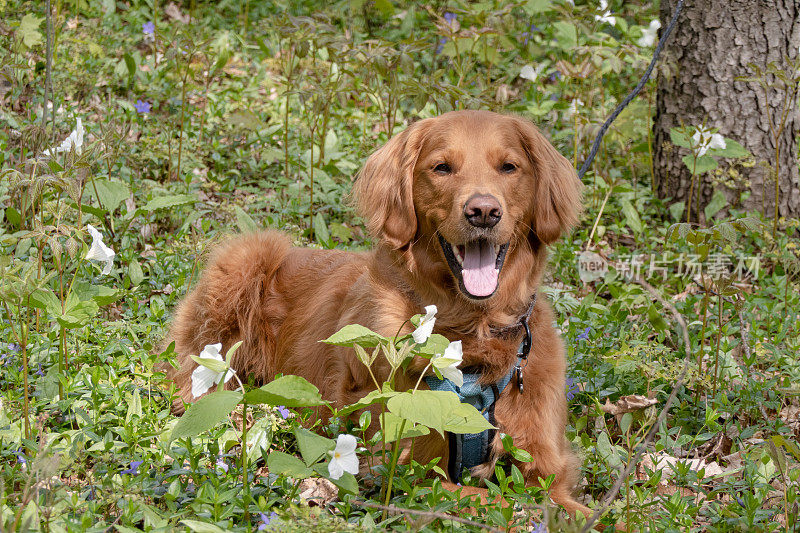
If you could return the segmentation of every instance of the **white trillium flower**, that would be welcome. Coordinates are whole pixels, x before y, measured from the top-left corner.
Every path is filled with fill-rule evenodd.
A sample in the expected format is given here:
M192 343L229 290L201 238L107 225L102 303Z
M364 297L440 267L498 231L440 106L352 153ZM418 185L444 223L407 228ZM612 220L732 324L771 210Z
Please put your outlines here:
M439 370L444 378L449 380L459 387L462 387L464 382L463 377L463 373L457 368L463 361L463 356L462 341L458 340L450 343L443 353L432 360L432 364Z
M661 22L657 19L653 19L650 23L649 27L642 30L643 36L637 40L637 44L641 47L650 47L655 43L658 31L661 27Z
M328 468L329 474L332 479L337 480L342 476L344 472L348 472L354 475L358 474L359 468L359 463L355 452L357 444L355 436L347 434L343 434L338 436L335 449L328 453L332 456Z
M416 330L412 334L413 340L418 344L424 344L428 339L432 333L436 318L435 316L438 310L435 305L430 305L425 307L426 315L421 318L419 325Z
M77 154L81 153L84 140L84 135L85 131L80 116L77 120L75 129L71 132L67 138L62 141L58 147L48 149L43 152L44 156L51 157L57 153L66 152L70 151L74 147Z
M570 104L565 113L566 117L572 118L578 111L579 107L583 107L584 103L581 99L575 97Z
M92 237L92 243L85 257L86 259L105 262L102 272L103 275L107 275L110 273L115 255L114 251L103 243L103 236L99 231L90 224L86 227Z
M607 23L613 26L616 24L616 20L614 16L612 16L610 11L606 11L601 15L595 15L595 20L599 21L603 23Z
M600 0L600 7L598 8L600 11L604 11L608 10L608 4L607 0Z
M526 65L520 70L519 76L532 82L536 81L544 69L545 67L542 63L536 67L534 67L531 65Z
M723 136L717 133L712 133L710 129L701 126L697 128L697 130L692 138L693 142L693 149L695 152L697 157L701 157L707 153L711 149L726 149L726 143Z
M200 364L192 373L192 394L194 399L206 393L210 388L218 383L222 379L223 373L211 369ZM220 353L222 347L221 343L212 344L206 345L199 355L199 358L213 359L224 363L224 359ZM227 368L225 372L224 383L226 383L232 378L235 373L233 369Z

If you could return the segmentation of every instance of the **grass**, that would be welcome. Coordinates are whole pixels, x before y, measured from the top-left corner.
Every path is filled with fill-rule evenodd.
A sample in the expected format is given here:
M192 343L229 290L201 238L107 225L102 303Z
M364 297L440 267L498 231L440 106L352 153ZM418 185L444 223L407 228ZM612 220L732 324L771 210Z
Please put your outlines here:
M0 25L0 199L3 209L0 230L0 401L0 520L3 530L253 530L316 530L534 528L548 522L551 531L580 529L546 506L543 490L521 487L510 464L499 468L490 490L515 502L515 506L481 505L443 490L427 465L399 465L389 503L407 513L388 513L380 507L383 476L361 478L357 494L308 506L309 497L325 495L325 483L270 473L265 460L275 451L298 456L297 431L309 412L254 406L245 414L250 436L267 444L252 454L246 491L240 469L242 411L199 437L168 440L178 419L169 413L172 392L153 366L171 355L159 346L176 304L197 279L206 251L230 234L259 227L281 228L302 245L357 250L371 246L361 221L343 199L364 157L412 120L462 108L485 108L521 114L537 122L562 153L579 164L587 154L594 129L635 83L653 51L635 43L658 9L648 1L613 4L616 26L597 22L593 5L540 2L437 3L429 8L380 2L262 4L258 3L53 3L52 97L44 94L46 22L39 3L11 1ZM655 88L653 81L613 125L587 178L586 213L579 228L552 249L551 270L543 292L556 308L573 382L568 436L584 458L581 491L595 508L628 464L674 386L688 355L688 375L668 416L603 520L625 522L630 530L786 531L798 528L800 333L798 219L767 220L731 206L710 214L702 225L676 226L684 212L652 194L650 130ZM691 345L687 355L670 312L623 275L638 263L645 279L686 319ZM91 243L85 224L97 226L116 253L110 275L101 275L101 264L83 259ZM590 249L609 261L609 274L589 282L580 280L575 253ZM80 116L86 129L82 150L42 159L41 152L66 138ZM698 177L724 185L756 162L742 156L731 170L710 170ZM542 68L536 83L517 76L526 63ZM621 403L649 403L656 405L622 412ZM47 124L42 123L44 101L53 103ZM359 430L333 425L326 434ZM468 524L440 518L442 513L462 517Z

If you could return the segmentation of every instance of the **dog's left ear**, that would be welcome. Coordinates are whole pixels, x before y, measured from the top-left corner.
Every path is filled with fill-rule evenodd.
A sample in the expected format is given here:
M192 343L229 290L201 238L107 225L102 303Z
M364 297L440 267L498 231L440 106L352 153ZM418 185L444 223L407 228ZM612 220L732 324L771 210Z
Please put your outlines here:
M413 172L424 141L424 133L427 129L427 120L422 120L411 125L405 130L391 139L368 158L363 168L359 173L353 185L353 196L370 232L395 249L404 249L416 235L417 223L413 200Z
M558 239L561 234L568 231L577 224L582 208L582 185L571 163L555 149L533 124L526 120L514 117L515 123L525 150L534 170L534 193L531 204L531 226L534 236L544 244L550 244Z

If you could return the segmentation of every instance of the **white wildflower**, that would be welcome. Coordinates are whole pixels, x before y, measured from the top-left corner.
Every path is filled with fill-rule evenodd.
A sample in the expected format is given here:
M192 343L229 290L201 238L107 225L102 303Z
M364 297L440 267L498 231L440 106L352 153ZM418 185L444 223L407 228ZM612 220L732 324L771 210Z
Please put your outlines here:
M638 39L637 44L641 47L649 47L653 45L656 41L658 31L661 27L661 22L657 19L653 19L650 23L649 27L642 30L642 37Z
M707 153L711 149L726 149L726 143L723 136L717 133L712 133L712 129L699 126L692 138L693 142L693 149L697 157L701 157Z
M227 366L220 352L222 345L221 343L212 344L206 345L199 355L199 359L210 359L212 364L215 360L222 365L214 364L214 366L222 369L218 371L201 364L192 372L192 394L194 398L201 396L207 392L210 388L218 383L224 374L224 383L227 383L234 375L235 371Z
M48 149L43 152L44 156L51 157L57 153L63 152L67 152L74 148L76 153L81 153L84 140L84 133L85 133L80 116L77 120L75 129L71 132L67 138L62 141L58 147Z
M432 333L436 318L435 316L438 310L435 305L430 305L425 307L426 315L421 318L419 325L416 330L412 333L412 337L417 344L424 344Z
M332 456L328 468L329 474L332 479L337 480L346 472L353 474L358 474L359 468L358 460L355 452L357 444L355 436L347 434L343 434L338 436L335 449L328 453Z
M544 69L545 67L542 63L536 67L534 67L531 65L525 65L521 70L519 76L532 82L536 81Z
M86 227L92 237L92 243L85 257L86 259L105 262L102 272L103 275L107 275L110 273L115 255L114 251L103 243L103 237L101 233L90 224Z
M463 386L463 373L457 368L463 361L463 355L462 342L459 340L450 343L442 355L435 357L432 361L433 366L439 370L444 378L449 380L459 387Z

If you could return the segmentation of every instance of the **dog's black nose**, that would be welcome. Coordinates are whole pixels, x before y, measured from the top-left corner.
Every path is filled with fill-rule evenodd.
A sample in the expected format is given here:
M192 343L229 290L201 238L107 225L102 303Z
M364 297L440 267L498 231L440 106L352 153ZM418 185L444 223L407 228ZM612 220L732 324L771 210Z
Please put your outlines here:
M469 223L473 226L480 228L492 228L499 222L502 217L502 207L499 202L494 196L488 195L478 195L476 194L468 199L464 206L464 215Z

